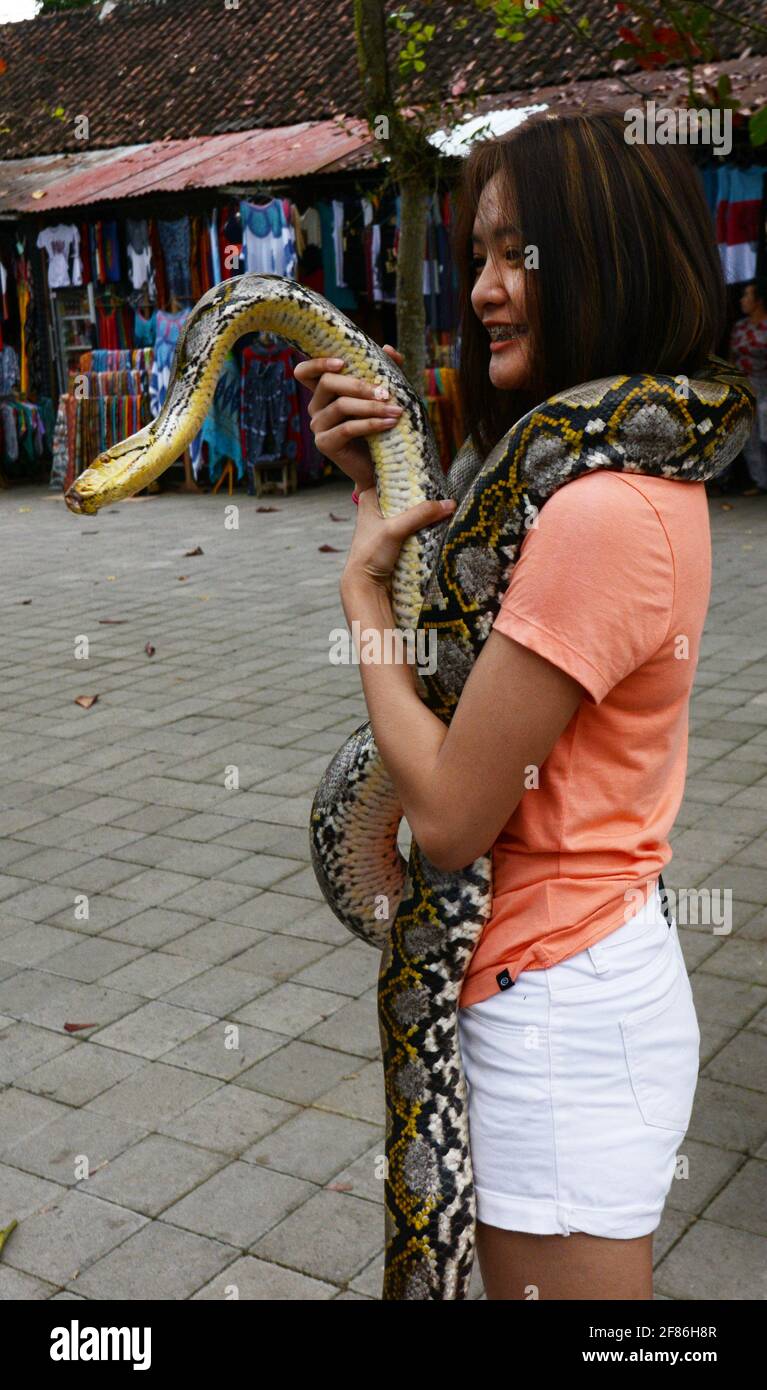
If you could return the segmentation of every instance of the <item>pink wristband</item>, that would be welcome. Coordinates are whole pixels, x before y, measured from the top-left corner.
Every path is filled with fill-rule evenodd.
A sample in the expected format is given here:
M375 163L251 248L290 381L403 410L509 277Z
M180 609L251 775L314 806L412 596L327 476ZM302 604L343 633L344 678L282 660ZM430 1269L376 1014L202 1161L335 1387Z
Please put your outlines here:
M351 495L351 499L354 504L357 505L359 504L359 494L355 488Z

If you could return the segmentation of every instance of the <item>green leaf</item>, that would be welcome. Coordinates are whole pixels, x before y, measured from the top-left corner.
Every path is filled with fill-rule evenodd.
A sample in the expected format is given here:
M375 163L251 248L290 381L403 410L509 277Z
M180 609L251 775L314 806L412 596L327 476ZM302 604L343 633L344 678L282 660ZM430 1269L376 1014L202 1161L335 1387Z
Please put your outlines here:
M767 105L750 116L749 123L749 135L751 144L756 146L767 143Z

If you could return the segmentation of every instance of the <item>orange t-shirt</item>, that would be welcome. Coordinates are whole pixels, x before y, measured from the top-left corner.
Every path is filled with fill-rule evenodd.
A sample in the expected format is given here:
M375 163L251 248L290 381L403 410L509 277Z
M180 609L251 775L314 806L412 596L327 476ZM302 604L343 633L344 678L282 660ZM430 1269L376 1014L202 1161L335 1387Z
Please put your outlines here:
M711 551L708 503L704 484L601 469L578 477L552 494L525 536L494 627L564 670L584 686L584 698L540 770L537 787L527 789L493 848L493 910L470 964L460 997L461 1007L476 1003L498 991L497 975L505 969L514 981L522 970L548 967L594 944L637 911L672 855L668 839L683 796L687 761L689 702L710 595Z

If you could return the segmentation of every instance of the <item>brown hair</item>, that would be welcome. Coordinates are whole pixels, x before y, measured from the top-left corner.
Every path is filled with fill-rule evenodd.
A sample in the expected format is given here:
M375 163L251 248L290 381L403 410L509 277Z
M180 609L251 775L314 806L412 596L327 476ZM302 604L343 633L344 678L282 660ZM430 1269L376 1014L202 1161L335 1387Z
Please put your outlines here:
M478 142L464 160L451 245L458 270L461 338L460 383L466 429L484 455L523 413L553 393L582 382L614 374L643 372L693 375L721 338L726 314L726 292L710 214L699 176L684 147L627 144L622 113L536 115L507 135ZM489 338L472 307L472 236L479 198L486 183L496 174L503 221L520 226L522 247L537 247L539 270L526 270L527 319L531 334L531 383L525 391L501 391L489 381Z

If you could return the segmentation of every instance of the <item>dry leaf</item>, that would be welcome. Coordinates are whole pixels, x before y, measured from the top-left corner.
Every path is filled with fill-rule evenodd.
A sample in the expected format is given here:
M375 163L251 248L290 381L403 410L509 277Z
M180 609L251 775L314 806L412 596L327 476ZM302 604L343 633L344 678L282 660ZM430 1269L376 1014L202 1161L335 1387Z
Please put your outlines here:
M179 583L180 582L186 582L189 578L189 576L185 575L181 575L183 576L178 576Z
M64 1030L70 1033L79 1031L93 1027L98 1026L97 1023L64 1023Z
M276 512L280 510L280 508L272 506L266 505L258 505L255 510L258 512L266 513L271 512Z
M99 699L98 695L83 695L75 698L74 702L85 709L89 709Z
M189 550L184 553L186 557L202 555L204 552L202 548L199 545L193 549Z
M20 601L21 605L29 605L34 601L31 599L24 599Z
M148 642L145 646L145 652L150 658L155 654L156 648L152 644Z
M124 624L129 620L121 619L107 618L103 619L97 620L99 624L106 625L113 625Z
M327 1184L325 1190L340 1192L348 1192L353 1191L353 1183L339 1183L333 1183Z
M328 544L323 544L318 547L319 552L330 553L341 553L338 548Z
M722 503L720 509L724 511L728 511L733 509L733 504L729 503Z
M346 516L338 516L331 512L330 511L329 517L332 521L337 522L347 522L350 518Z

